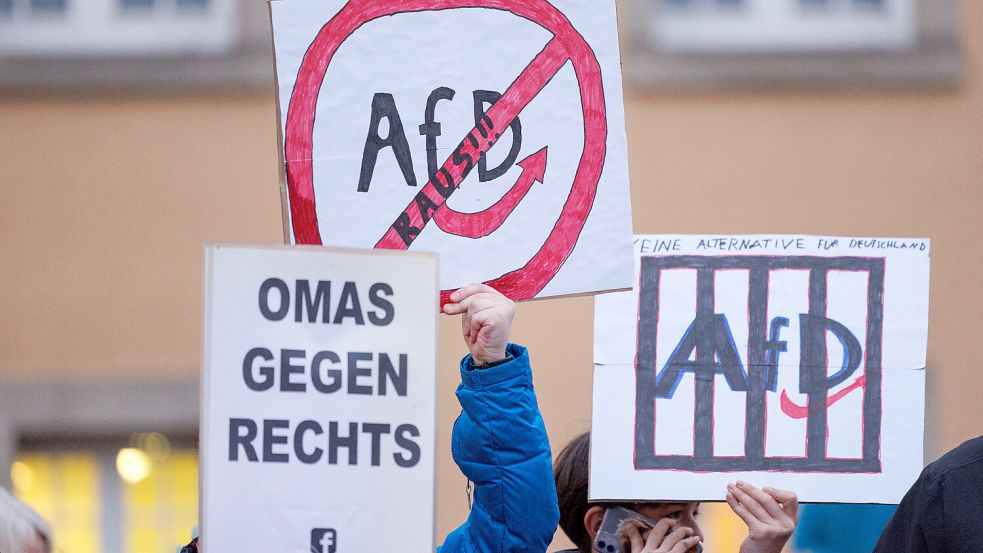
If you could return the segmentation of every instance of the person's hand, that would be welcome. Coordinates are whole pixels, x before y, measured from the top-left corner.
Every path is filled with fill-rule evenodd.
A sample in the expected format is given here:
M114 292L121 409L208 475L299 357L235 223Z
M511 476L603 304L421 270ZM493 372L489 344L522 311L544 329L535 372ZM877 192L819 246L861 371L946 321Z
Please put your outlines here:
M796 527L798 519L798 500L795 493L767 487L760 489L739 480L736 484L728 484L727 502L733 510L748 526L749 534L740 547L740 553L780 553Z
M619 527L617 534L624 545L627 541L628 547L622 549L633 553L685 553L695 547L700 541L700 536L696 535L693 529L686 526L678 525L675 519L663 518L653 527L636 520L627 521Z
M449 303L444 305L443 312L449 315L462 314L462 332L475 364L484 365L505 359L510 330L515 309L514 303L496 290L484 284L471 284L460 289L451 294Z

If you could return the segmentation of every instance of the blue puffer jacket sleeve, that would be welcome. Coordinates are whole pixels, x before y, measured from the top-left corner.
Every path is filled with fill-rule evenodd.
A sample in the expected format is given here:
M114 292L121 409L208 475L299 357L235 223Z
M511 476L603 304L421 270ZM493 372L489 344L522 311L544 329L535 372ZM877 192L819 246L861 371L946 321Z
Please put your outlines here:
M461 363L462 382L456 391L463 410L454 426L451 453L464 475L474 483L474 503L467 521L448 536L438 553L544 553L556 529L559 517L548 438L537 404L527 350L511 343L507 349L513 360L491 368L475 371L470 354Z

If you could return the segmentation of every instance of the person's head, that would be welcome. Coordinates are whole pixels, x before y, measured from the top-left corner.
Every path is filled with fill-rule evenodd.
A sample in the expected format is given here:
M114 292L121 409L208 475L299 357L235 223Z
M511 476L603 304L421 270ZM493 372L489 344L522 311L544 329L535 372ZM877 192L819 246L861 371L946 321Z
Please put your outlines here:
M5 490L0 487L0 552L7 553L50 553L50 533L45 523L31 508L14 498Z
M614 504L589 503L588 498L588 487L590 432L585 432L568 443L558 455L554 467L554 471L560 514L560 526L581 553L591 553L592 544L600 526L606 509ZM637 512L651 519L671 518L678 520L678 524L692 528L696 535L703 536L695 517L699 504L694 502L648 502L622 504L618 505Z

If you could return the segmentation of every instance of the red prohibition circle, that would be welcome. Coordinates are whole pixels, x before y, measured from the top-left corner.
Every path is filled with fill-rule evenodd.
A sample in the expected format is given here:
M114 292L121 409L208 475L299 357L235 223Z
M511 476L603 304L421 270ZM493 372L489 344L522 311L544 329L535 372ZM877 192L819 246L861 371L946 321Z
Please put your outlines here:
M482 8L506 11L535 23L552 33L554 37L548 46L558 43L573 66L579 86L584 122L584 147L572 187L558 219L542 246L524 266L487 282L513 299L519 300L533 298L553 278L574 248L593 205L606 155L607 131L606 111L600 66L590 46L571 24L565 15L545 0L351 0L320 30L307 51L300 67L289 104L284 139L285 160L289 160L286 168L293 232L297 244L322 245L317 218L313 179L313 136L317 99L321 88L331 84L325 80L327 69L341 44L363 25L381 17L404 13L470 8ZM441 293L441 303L445 303L451 291L447 290ZM385 237L378 247L401 247L384 244ZM550 75L541 86L549 83Z

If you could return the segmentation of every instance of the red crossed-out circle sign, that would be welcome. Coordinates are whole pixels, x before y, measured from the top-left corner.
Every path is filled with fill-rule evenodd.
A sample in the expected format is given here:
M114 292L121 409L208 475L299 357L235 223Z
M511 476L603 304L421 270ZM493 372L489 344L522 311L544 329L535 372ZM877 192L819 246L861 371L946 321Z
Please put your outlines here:
M592 207L606 155L607 127L605 104L600 66L590 46L564 15L546 0L351 0L320 30L307 51L300 67L289 105L284 139L285 156L288 161L287 174L293 232L297 244L322 244L317 218L313 180L313 135L317 98L322 86L332 86L326 79L326 71L341 44L364 24L381 17L404 13L469 8L500 9L536 23L553 34L553 38L513 82L500 99L488 109L486 116L464 139L434 177L424 186L377 244L377 248L406 249L472 169L475 161L495 143L499 136L493 129L505 129L551 80L567 61L571 62L578 82L584 121L584 147L574 181L559 217L541 247L524 266L487 282L513 299L531 299L552 279L574 248ZM443 291L441 299L443 304L451 291Z

